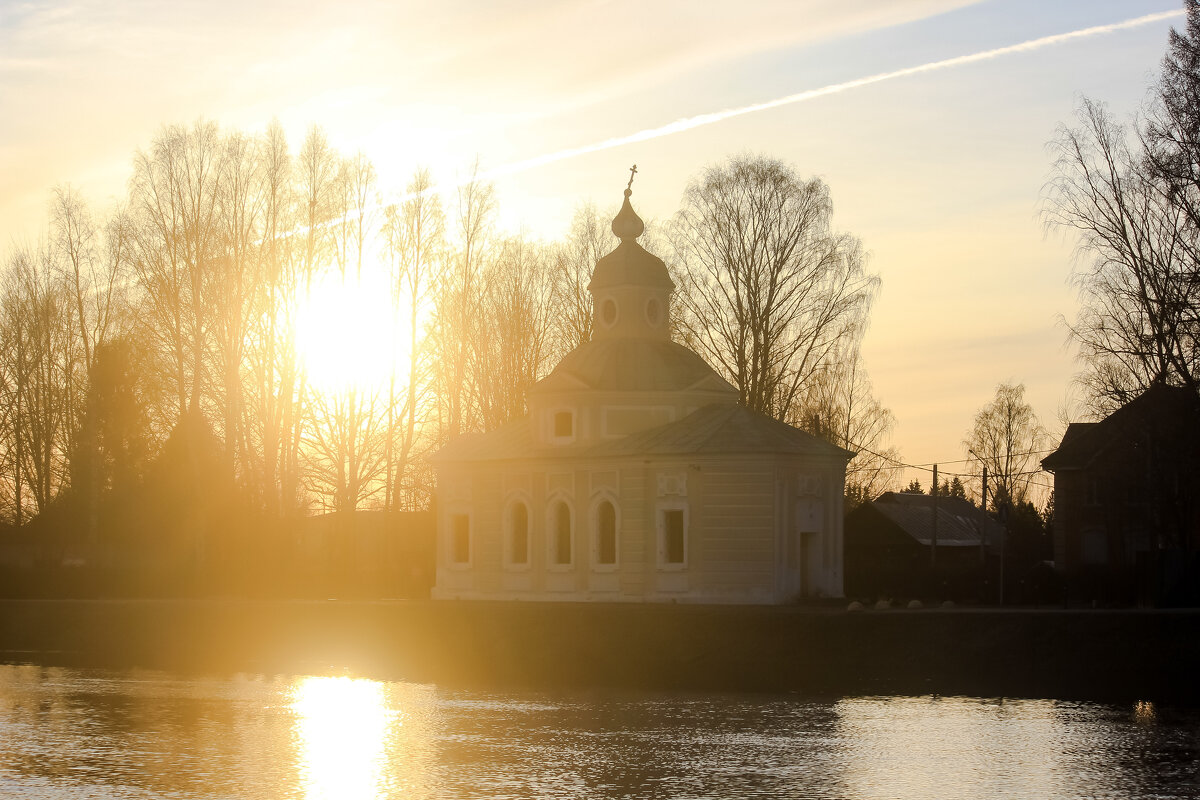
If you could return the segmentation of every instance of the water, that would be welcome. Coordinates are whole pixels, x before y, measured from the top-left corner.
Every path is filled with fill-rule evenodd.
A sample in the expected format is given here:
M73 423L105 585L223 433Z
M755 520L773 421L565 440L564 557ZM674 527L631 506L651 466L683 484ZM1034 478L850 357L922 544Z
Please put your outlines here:
M872 697L818 700L781 696L602 693L550 694L451 691L428 685L337 677L240 675L216 680L140 671L103 672L27 666L0 666L0 797L39 798L444 798L955 798L1200 797L1200 711L1143 704L1121 706L1057 701L922 697Z

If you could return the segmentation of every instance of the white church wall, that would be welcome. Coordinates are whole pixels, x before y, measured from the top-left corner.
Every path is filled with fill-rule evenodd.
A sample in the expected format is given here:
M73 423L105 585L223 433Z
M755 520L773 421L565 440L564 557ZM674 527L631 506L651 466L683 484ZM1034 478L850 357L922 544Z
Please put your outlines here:
M760 602L768 602L774 588L775 558L774 466L770 461L723 459L703 465L696 477L702 484L703 503L700 507L697 571L701 589L708 595L727 599L745 598Z
M439 555L436 597L578 600L710 602L789 602L801 596L841 596L841 468L832 461L813 463L791 457L752 458L720 457L703 459L658 461L635 459L588 465L557 461L477 465L475 469L445 468L439 473ZM616 563L599 564L597 510L601 502L611 502L615 513ZM683 513L686 541L683 564L664 560L664 527L672 510ZM556 503L569 507L571 557L568 564L555 563ZM517 502L526 509L525 562L512 564L511 511ZM453 560L454 517L463 515L470 519L471 551L467 565ZM801 578L788 581L788 568L804 570Z

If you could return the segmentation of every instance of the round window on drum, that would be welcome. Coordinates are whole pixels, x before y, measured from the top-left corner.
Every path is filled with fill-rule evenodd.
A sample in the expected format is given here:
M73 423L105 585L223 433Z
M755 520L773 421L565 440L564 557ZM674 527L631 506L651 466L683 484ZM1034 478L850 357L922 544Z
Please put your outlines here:
M652 327L656 327L660 324L662 317L661 305L657 298L651 298L647 301L645 309L646 319Z
M611 299L607 299L602 303L601 310L601 320L607 326L611 326L616 322L617 316L617 307L615 301Z

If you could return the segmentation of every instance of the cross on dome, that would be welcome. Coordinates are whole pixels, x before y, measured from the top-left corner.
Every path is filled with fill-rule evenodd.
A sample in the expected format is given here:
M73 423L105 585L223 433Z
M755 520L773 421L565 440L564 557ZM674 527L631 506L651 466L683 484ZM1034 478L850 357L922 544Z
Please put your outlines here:
M635 163L630 169L630 178L624 193L624 200L620 210L612 222L612 231L621 241L635 240L645 231L644 223L633 210L629 199L632 193L631 186L638 167Z

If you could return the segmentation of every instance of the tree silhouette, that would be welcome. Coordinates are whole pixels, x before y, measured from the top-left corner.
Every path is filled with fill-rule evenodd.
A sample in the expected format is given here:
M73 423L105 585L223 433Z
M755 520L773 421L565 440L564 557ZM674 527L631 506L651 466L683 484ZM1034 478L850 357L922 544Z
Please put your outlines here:
M1079 262L1072 277L1082 303L1077 317L1068 327L1084 365L1079 378L1094 412L1104 413L1124 404L1157 381L1197 389L1200 361L1200 129L1200 4L1189 0L1186 32L1173 30L1157 93L1143 119L1129 128L1114 121L1100 102L1083 99L1076 128L1062 127L1052 145L1056 158L1044 213L1048 224L1072 232L1077 238Z
M865 272L861 245L854 237L831 230L832 205L828 189L820 179L803 180L783 162L763 157L739 157L707 170L689 186L671 232L683 284L679 290L680 323L690 341L734 383L745 406L785 421L797 421L806 388L829 365L839 363L862 325L878 285L878 277Z
M973 427L964 440L964 447L988 467L992 509L999 509L1028 500L1028 491L1033 475L1039 471L1040 453L1045 444L1046 434L1031 406L1024 400L1024 384L1003 383L997 386L995 397L976 414Z

